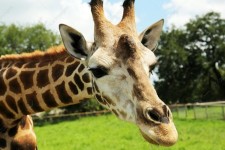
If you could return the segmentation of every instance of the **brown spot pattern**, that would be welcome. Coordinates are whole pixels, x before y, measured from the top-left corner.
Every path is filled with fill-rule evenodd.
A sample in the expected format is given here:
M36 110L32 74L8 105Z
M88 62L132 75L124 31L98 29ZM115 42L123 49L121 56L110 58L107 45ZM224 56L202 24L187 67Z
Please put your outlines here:
M109 105L116 106L115 102L112 101L109 97L105 96L103 96L104 99Z
M38 65L38 67L41 67L39 68L46 66L50 65L49 64L49 62L47 61L43 61L44 62L40 62Z
M99 103L105 105L106 105L106 101L102 99L102 97L100 95L96 94L95 96Z
M9 96L6 96L6 102L11 109L17 113L18 113L18 110L15 99L11 96L7 95Z
M81 77L77 74L75 74L74 79L74 80L81 91L85 90L84 89L84 85L80 78Z
M15 69L11 68L9 68L6 73L6 77L5 75L6 79L9 79L13 77L17 74L17 71Z
M129 68L127 68L127 70L129 74L132 78L137 79L137 76L133 69Z
M67 63L72 63L74 60L74 58L72 57L67 57L66 62Z
M22 67L24 63L22 62L18 62L14 64L15 67L20 68Z
M12 137L16 135L17 131L17 126L14 127L10 129L9 128L8 134L11 138Z
M58 96L60 100L61 101L65 104L71 103L72 102L72 98L69 96L65 87L65 82L63 81L60 85L56 86L56 90L58 94Z
M73 93L73 94L77 95L79 92L76 85L72 82L69 82L69 85L70 89Z
M33 85L33 79L34 71L23 71L20 73L20 77L22 84L23 82L24 88L25 89L27 89L32 87Z
M46 105L51 108L51 107L55 107L59 104L57 104L54 97L50 91L49 89L48 91L47 91L44 93L43 93L42 97Z
M49 84L48 71L50 70L47 69L45 70L41 70L37 75L37 86L40 88L44 87Z
M21 93L21 88L19 84L19 83L16 78L14 79L9 82L9 86L10 90L11 91L17 94Z
M141 87L137 87L139 86L134 84L133 87L133 95L139 99L140 101L140 99L144 99L143 92L140 88Z
M99 93L100 92L96 83L97 82L93 82L94 89Z
M15 119L13 118L15 117L13 113L9 110L8 109L3 101L0 101L0 115L1 113L3 117L11 119Z
M91 82L89 73L85 73L82 77L82 80L86 83L90 83Z
M83 64L81 64L78 69L79 74L81 72L82 72L85 67Z
M29 112L24 103L22 99L21 98L18 102L18 105L22 113L25 115L29 114Z
M35 62L31 62L27 63L24 67L25 68L35 68L37 63Z
M4 133L8 130L7 129L4 124L2 119L0 119L0 133Z
M79 64L79 62L75 62L75 63L70 65L67 67L65 75L68 77L69 76L75 71Z
M32 92L34 93L28 94L27 93L26 98L27 102L34 111L35 112L39 112L44 111L39 104L37 97L37 93L36 92Z
M0 77L0 88L1 86L0 91L0 95L4 95L6 92L7 88L5 83L3 79Z
M92 87L88 87L87 89L87 93L90 95L94 94L93 93L93 88Z
M53 67L52 68L52 77L54 81L58 80L63 74L64 70L64 66L57 64Z

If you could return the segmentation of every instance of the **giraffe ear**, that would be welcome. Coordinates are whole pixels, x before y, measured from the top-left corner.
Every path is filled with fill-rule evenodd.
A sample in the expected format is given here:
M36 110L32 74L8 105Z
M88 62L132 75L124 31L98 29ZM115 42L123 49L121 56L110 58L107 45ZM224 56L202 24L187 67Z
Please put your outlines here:
M75 57L79 59L86 59L87 55L88 57L87 45L86 41L84 37L81 33L74 29L66 25L60 23L59 28L62 39L63 42L65 47L66 48L68 53Z
M153 51L157 48L159 37L160 39L160 35L162 31L163 23L164 25L164 21L163 19L159 21L149 27L142 32L139 36L139 38L142 44L148 48Z

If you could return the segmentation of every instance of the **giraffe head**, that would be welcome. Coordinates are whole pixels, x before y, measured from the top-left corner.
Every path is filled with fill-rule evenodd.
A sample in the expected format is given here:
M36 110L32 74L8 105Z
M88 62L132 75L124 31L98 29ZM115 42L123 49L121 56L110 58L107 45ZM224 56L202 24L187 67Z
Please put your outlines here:
M105 18L103 8L103 4L102 0L92 0L90 4L94 22L94 43L87 43L82 34L74 29L66 25L60 25L60 32L65 46L69 54L79 59L84 60L92 75L93 79L92 81L94 94L97 100L104 106L111 110L120 119L135 123L138 127L144 138L149 142L154 144L168 146L172 145L177 142L178 135L173 121L171 112L169 108L158 96L149 78L151 70L156 62L156 57L153 52L157 45L164 21L162 19L145 30L139 35L136 30L134 8L134 0L125 0L123 4L124 10L122 19L119 24L114 25Z

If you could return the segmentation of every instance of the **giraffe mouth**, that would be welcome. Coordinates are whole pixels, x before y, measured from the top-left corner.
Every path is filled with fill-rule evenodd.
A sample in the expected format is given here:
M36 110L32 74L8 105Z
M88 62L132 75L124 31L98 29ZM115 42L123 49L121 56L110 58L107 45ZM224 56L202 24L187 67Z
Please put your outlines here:
M160 145L160 144L152 139L148 136L142 131L141 132L141 128L140 131L145 140L152 144L156 145Z
M148 129L148 130L143 128L139 128L140 131L144 139L150 143L155 145L159 145L168 147L173 145L177 142L178 136L177 130L174 128L172 130L164 129L165 127L164 125L164 128L163 128L158 129L157 127L158 132L153 130ZM174 127L174 126L173 124L172 127ZM161 131L163 133L160 133ZM160 129L160 132L159 131Z

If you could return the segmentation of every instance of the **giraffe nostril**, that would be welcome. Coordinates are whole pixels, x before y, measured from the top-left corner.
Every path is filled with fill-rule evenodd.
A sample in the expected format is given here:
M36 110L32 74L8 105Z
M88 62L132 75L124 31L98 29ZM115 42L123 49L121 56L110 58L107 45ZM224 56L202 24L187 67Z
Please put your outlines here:
M166 118L167 116L169 119L172 115L172 114L169 107L167 105L163 105L163 107L162 107Z
M155 110L150 108L148 108L146 112L147 120L148 118L151 122L152 121L156 123L160 123L161 121L161 117L159 113Z
M165 105L164 106L164 112L166 116L166 117L170 118L171 116L171 112L169 107Z
M167 116L168 118L172 115L170 115L171 113L169 109L167 111Z
M157 124L163 123L168 124L169 122L169 116L165 116L165 115L169 115L171 113L169 112L171 111L167 111L167 113L169 113L169 114L161 115L156 109L149 108L147 109L145 114L147 119Z

